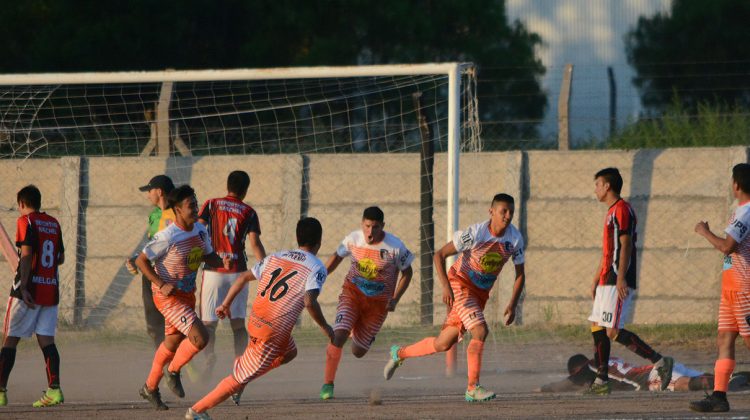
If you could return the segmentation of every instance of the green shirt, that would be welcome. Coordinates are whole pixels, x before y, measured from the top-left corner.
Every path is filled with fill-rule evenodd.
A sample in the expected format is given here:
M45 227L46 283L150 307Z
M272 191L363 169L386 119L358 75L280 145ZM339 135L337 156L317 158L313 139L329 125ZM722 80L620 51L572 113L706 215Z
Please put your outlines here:
M147 236L149 240L159 231L165 228L175 221L175 215L172 209L167 209L163 211L157 205L152 211L149 215Z

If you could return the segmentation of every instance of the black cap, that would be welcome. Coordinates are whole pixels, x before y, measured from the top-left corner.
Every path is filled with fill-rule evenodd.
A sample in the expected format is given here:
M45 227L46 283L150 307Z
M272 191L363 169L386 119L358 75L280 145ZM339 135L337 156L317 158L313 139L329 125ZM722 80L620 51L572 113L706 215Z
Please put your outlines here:
M175 187L172 181L168 176L164 175L157 175L152 178L146 185L139 187L139 191L149 191L152 189L157 188L162 189L166 193L168 193L174 189Z

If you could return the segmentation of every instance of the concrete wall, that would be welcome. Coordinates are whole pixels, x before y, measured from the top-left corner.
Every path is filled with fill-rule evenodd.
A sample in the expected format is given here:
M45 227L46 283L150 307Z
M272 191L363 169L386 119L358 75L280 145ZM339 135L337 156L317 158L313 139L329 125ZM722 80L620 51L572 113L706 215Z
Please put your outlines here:
M600 256L602 222L606 208L593 197L593 173L606 166L619 166L625 180L623 195L633 202L638 216L639 284L634 323L712 322L716 319L721 256L692 231L697 220L706 219L715 230L722 229L734 203L729 188L732 164L747 161L747 149L739 148L561 152L553 151L465 154L461 155L460 226L486 219L489 201L496 192L508 192L518 199L514 223L521 228L527 240L527 288L523 306L523 322L583 323L590 310L589 288ZM419 156L413 154L319 155L225 156L194 158L72 158L0 162L0 219L11 235L15 235L15 191L31 182L42 189L44 209L61 220L67 248L67 262L61 269L61 320L125 328L142 328L141 281L122 268L123 259L142 248L149 206L139 189L153 174L168 173L177 184L190 183L196 190L200 201L225 194L225 179L230 170L243 169L251 174L252 181L247 200L260 214L263 242L269 252L294 245L294 224L303 213L321 219L325 232L320 258L327 259L347 232L358 228L363 207L379 204L386 214L386 229L398 235L414 253L419 254ZM438 248L446 242L446 156L438 154L435 160L435 243ZM419 321L420 280L418 257L414 265L415 277L397 312L388 317L387 325L413 324ZM503 274L485 310L490 320L499 321L510 295L514 271L509 265ZM346 266L332 274L320 298L326 315L333 317ZM76 314L73 310L76 279L83 285L84 307ZM436 289L435 322L440 324L445 312ZM12 278L5 262L0 260L0 278Z

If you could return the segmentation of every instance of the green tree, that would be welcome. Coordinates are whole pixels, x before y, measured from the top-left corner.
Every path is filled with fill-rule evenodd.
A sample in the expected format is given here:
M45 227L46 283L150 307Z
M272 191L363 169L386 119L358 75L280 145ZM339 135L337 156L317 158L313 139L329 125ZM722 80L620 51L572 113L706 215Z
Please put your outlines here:
M750 58L750 32L747 28L750 21L750 3L746 0L716 0L710 1L674 0L669 13L660 13L650 17L641 17L635 28L628 33L625 40L628 60L638 73L634 81L639 90L643 104L651 111L662 112L670 106L675 95L681 100L683 109L695 112L700 104L750 106L750 84L748 80L747 69Z

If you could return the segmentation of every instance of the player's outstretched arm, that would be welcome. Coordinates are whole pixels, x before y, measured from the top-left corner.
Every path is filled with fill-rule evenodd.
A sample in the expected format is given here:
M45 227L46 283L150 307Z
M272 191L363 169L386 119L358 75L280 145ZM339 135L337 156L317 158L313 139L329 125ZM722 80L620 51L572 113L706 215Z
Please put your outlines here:
M401 298L407 289L410 283L413 276L413 270L411 265L401 272L401 276L395 291L394 295L388 304L388 311L393 312Z
M343 257L340 257L335 251L334 253L328 260L325 265L326 265L327 273L330 274L336 269L343 259Z
M708 240L709 243L725 255L728 255L732 253L736 250L738 243L732 236L728 235L724 238L722 238L714 234L710 229L708 222L704 221L700 221L695 225L694 231Z
M230 308L232 303L235 298L242 290L246 283L256 280L256 278L251 271L248 270L239 275L230 288L227 293L227 295L222 303L215 310L216 315L221 319L223 319L231 316Z
M334 336L333 330L326 320L323 314L317 299L319 295L319 289L311 289L306 292L304 299L305 307L313 320L329 338L330 342L333 342Z
M266 251L262 242L259 235L255 232L248 232L247 237L250 248L257 261L263 260L266 256Z
M525 285L525 268L524 264L518 264L514 266L515 268L515 280L511 299L504 312L506 319L505 326L511 325L514 322L516 314L516 309Z
M453 241L447 243L440 249L436 252L433 258L437 276L443 289L443 302L450 307L453 306L454 296L448 280L446 268L446 258L453 255L458 254Z

